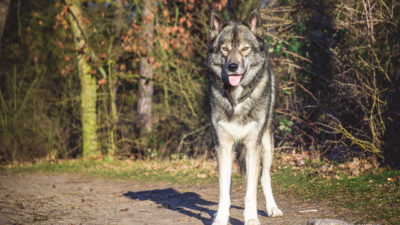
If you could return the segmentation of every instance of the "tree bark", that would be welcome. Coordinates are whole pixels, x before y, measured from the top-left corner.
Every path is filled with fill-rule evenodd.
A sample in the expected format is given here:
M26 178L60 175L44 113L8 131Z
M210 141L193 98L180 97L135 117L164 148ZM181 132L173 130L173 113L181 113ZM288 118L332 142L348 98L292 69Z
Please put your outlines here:
M4 29L6 25L7 16L8 16L9 7L11 0L0 0L0 47L1 45L1 40L3 35Z
M106 106L110 108L110 111L108 113L108 119L110 126L107 132L108 137L107 154L106 160L112 160L115 154L117 149L116 142L117 135L116 135L119 118L118 117L118 99L117 92L119 85L117 74L119 69L112 62L111 57L107 62L108 66L107 85L109 96L108 105ZM122 55L121 40L121 33L123 21L123 8L124 0L117 0L113 3L116 8L114 13L113 28L111 37L112 43L112 48L108 48L108 55L112 55L116 54L113 58L117 59Z
M153 84L152 80L153 78L153 71L149 56L152 50L153 40L153 29L154 15L152 10L154 10L155 4L154 0L148 0L150 1L145 1L143 11L143 39L146 46L146 51L140 61L140 66L139 73L141 78L139 82L139 97L137 106L137 110L141 120L140 126L141 132L150 132L152 129L152 106Z
M111 64L109 59L108 68L109 66L108 81L108 87L110 98L109 102L111 110L109 117L111 126L109 132L109 141L108 156L113 157L115 154L117 148L116 147L116 133L118 121L117 102L117 95L118 83L117 79L115 79L113 71Z
M91 73L93 67L88 63L89 59L87 52L88 50L84 32L86 31L87 24L84 17L83 17L81 9L77 2L80 1L66 0L65 1L70 11L68 17L74 37L75 45L77 52L77 58L79 75L81 86L81 116L82 126L83 148L82 158L91 158L99 155L97 140L97 115L96 108L97 94L96 90L97 86L95 77L93 77Z

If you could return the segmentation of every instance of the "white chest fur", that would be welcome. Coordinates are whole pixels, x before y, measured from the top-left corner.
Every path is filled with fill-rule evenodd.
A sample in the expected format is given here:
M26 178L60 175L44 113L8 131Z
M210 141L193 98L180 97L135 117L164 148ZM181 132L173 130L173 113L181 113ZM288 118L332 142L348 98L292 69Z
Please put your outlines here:
M239 124L235 122L219 121L218 123L219 127L223 129L225 133L229 134L231 136L235 139L238 140L242 139L247 136L252 132L256 131L258 123L255 121L250 122L244 125Z

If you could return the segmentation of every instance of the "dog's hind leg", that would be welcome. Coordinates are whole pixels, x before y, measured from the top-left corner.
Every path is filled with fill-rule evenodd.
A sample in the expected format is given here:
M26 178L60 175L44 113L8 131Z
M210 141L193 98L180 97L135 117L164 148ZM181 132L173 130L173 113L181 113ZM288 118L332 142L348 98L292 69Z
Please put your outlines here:
M234 146L234 142L232 138L226 137L219 137L219 145L217 149L217 158L219 173L219 198L217 214L213 223L213 225L225 225L228 223L229 215L229 211L231 203L230 195L231 187L231 180L232 164L234 157L234 152L233 150Z
M257 217L257 190L260 162L261 151L262 147L257 145L255 140L244 141L246 148L246 179L247 187L245 199L245 208L244 213L245 225L261 225Z
M266 131L262 139L263 151L262 156L262 160L263 166L261 180L262 186L266 201L266 208L268 216L273 217L278 217L283 215L282 211L279 209L274 199L272 191L271 183L270 170L272 162L273 156L273 146L274 148L272 132L269 130Z

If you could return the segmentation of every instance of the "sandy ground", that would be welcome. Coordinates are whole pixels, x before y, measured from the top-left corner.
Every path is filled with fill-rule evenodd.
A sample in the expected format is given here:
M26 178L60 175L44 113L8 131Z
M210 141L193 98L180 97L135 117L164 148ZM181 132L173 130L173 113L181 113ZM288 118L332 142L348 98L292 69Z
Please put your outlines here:
M210 224L217 207L218 193L217 184L209 187L201 186L182 186L157 183L141 183L72 175L31 173L14 174L0 173L0 224L134 224L168 225L172 224L197 225ZM345 220L347 216L353 217L343 209L335 209L327 207L319 203L296 199L292 199L282 196L276 196L277 203L284 213L283 218L269 218L265 215L264 200L260 189L259 194L259 217L261 224L307 224L308 219L321 218L331 218ZM244 186L233 187L232 196L231 218L230 223L234 225L243 224L243 214ZM299 212L305 210L312 210L308 212Z

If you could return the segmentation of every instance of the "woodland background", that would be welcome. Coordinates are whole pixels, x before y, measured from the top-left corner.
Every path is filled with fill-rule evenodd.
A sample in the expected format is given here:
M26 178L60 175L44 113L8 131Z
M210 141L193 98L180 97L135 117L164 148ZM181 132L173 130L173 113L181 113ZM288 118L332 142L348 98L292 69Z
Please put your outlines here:
M252 8L260 8L266 41L279 88L275 119L275 144L278 151L295 151L327 159L340 161L355 157L364 157L392 168L400 168L400 2L395 0L205 0L149 0L97 0L89 1L67 0L0 0L0 162L4 164L15 162L77 158L136 159L199 157L215 157L209 113L210 109L207 96L208 82L205 60L207 49L209 16L212 9L220 10L225 19L242 20Z

